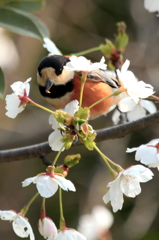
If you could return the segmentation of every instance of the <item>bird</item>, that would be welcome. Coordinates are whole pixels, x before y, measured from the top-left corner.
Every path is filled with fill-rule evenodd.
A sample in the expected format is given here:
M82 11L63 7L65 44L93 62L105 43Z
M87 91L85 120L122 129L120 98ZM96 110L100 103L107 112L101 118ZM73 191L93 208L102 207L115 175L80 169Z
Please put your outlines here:
M70 102L74 100L79 100L80 96L81 82L81 77L82 73L79 71L68 71L63 67L70 61L69 56L57 55L48 55L41 60L38 66L37 75L37 79L39 90L41 94L46 100L50 105L56 109L63 109ZM87 78L84 87L82 103L82 107L88 107L103 98L111 94L119 88L120 88L120 84L117 79L111 77L107 75L104 71L100 70L94 70L87 73ZM121 98L117 96L113 96L99 103L90 109L90 119L94 119L102 115L106 115L110 111L115 108L120 99Z

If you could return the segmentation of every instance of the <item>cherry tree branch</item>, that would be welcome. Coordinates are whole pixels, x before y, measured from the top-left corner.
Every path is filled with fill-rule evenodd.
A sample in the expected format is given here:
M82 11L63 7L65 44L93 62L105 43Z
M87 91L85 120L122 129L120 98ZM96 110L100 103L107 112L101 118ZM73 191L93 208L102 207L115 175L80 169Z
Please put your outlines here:
M97 130L97 133L96 142L98 142L110 139L122 138L123 137L130 133L146 128L155 124L159 123L159 111L155 113L147 116L146 117L133 122L128 123L99 130ZM18 148L0 151L0 163L5 162L9 162L22 160L36 158L41 158L48 154L52 152L51 147L50 149L49 145L47 141L45 142L25 147ZM80 141L77 144L72 146L77 146L81 145Z

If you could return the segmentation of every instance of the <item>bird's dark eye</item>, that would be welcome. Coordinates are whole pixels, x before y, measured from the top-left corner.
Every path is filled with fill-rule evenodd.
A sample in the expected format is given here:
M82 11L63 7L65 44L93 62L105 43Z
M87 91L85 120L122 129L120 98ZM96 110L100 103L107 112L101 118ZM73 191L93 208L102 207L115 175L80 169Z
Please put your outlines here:
M77 74L80 78L82 76L82 72L76 72L76 76Z

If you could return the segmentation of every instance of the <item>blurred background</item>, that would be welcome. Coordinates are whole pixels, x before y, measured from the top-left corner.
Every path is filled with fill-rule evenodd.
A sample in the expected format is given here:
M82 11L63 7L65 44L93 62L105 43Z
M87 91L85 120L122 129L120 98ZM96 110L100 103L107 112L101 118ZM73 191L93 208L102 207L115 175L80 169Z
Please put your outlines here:
M129 42L124 55L124 60L129 59L131 63L130 68L140 81L142 80L153 85L158 96L159 94L159 18L157 18L155 13L150 13L145 9L143 0L79 0L46 0L46 5L43 10L34 14L46 24L49 29L51 34L51 38L64 55L81 51L94 47L105 42L105 38L113 39L113 37L116 32L116 23L123 20L127 26L127 32L129 36ZM107 190L106 185L112 179L104 163L95 151L88 152L84 147L75 147L70 150L63 152L60 161L63 162L63 158L69 154L81 153L82 157L79 164L70 170L68 178L76 185L77 193L64 192L64 211L67 227L69 227L77 229L80 215L91 213L93 206L97 204L105 206L102 199ZM110 231L113 240L121 239L124 240L159 240L159 213L158 209L159 197L159 174L157 170L153 169L154 175L154 179L146 184L142 184L142 193L134 199L124 197L124 208L113 215L115 219ZM36 74L38 62L49 53L42 46L42 41L12 33L1 28L0 31L0 62L6 78L6 95L12 92L10 86L14 81L25 81L27 78L32 77L31 88L31 98L35 101L47 107L49 107L41 97L38 90L36 79ZM48 123L49 114L29 105L15 120L5 117L5 101L0 101L0 149L2 150L31 145L47 141L49 135L52 131ZM24 188L21 187L21 183L24 179L34 176L39 173L45 171L45 167L40 159L28 159L10 163L0 163L0 210L7 210L12 209L18 212L30 199L35 194L36 190L34 185ZM122 139L104 141L98 144L101 150L110 158L121 165L125 168L136 163L134 159L134 154L126 154L125 152L127 147L135 147L148 142L152 139L159 138L159 127L156 125L131 134ZM41 200L40 196L32 205L27 215L35 233L36 239L44 239L38 232L37 227L37 222L40 215ZM46 206L47 214L58 226L59 220L58 193L46 201ZM0 224L0 239L9 240L15 240L20 239L13 232L11 224L1 221ZM113 125L111 118L112 112L106 117L102 117L91 122L95 129L108 127ZM94 52L85 56L93 61L100 61L102 54L99 52ZM48 155L48 159L52 161L55 155L55 153ZM111 207L108 203L107 207L112 211Z

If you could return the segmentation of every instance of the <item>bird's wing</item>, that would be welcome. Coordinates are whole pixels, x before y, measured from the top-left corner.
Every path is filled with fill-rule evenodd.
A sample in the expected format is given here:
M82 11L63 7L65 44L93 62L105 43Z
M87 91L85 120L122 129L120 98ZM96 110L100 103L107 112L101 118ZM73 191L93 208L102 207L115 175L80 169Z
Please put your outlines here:
M87 74L87 80L93 81L96 82L103 82L109 85L110 87L115 88L119 88L120 86L120 84L118 80L112 76L107 74L106 72L99 70L95 70L90 72ZM76 72L77 75L81 77L82 73L80 72Z

